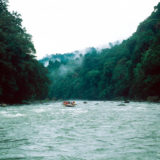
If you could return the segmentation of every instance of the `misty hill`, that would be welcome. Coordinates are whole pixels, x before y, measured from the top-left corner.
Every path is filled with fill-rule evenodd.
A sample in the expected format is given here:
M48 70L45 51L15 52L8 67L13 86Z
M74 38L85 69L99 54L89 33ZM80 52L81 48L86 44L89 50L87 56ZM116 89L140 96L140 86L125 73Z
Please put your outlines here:
M49 55L38 61L41 63L46 66L48 66L50 60L51 61L54 63L56 61L64 63L67 63L69 60L74 59L75 55L74 53L68 53L64 54L55 54Z
M39 62L46 66L50 65L49 64L49 62L53 62L54 63L56 61L60 62L64 64L66 64L70 61L78 59L80 57L82 57L82 53L79 51L75 51L71 53L57 54L59 53L55 54L48 55L43 58L39 60Z
M100 52L93 48L86 53L81 60L80 65L74 65L76 64L73 57L76 56L71 54L71 61L68 57L66 65L63 60L66 55L62 55L61 61L57 61L57 57L52 55L54 57L54 61L51 60L53 59L48 57L47 61L52 61L52 63L49 63L48 67L50 74L50 78L52 82L50 89L49 96L50 98L65 99L71 98L88 99L119 99L126 98L140 100L156 100L160 99L159 94L160 96L160 2L154 9L151 15L141 23L138 27L136 32L132 36L125 40L120 44L115 45L110 48L102 49ZM74 66L72 70L67 70L64 75L60 74L61 66L64 70L64 68L71 64Z

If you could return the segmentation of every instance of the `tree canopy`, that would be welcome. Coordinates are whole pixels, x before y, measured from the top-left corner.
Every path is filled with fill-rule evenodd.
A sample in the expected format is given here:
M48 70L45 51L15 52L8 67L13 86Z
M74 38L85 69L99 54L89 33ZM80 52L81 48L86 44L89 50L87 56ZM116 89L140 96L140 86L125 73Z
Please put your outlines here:
M0 0L0 102L11 103L20 103L24 100L37 99L46 98L48 91L48 87L49 81L47 75L47 69L41 64L36 60L34 55L36 51L33 44L31 39L31 35L27 33L25 28L23 28L21 24L22 20L20 16L17 12L10 13L8 10L7 5L8 4L6 0Z
M49 63L48 67L50 72L50 77L52 80L52 84L50 92L50 98L54 97L66 99L67 98L92 99L112 99L127 98L141 100L145 100L149 97L159 97L160 93L160 2L154 9L151 15L139 25L136 32L132 36L120 43L110 44L110 48L103 49L100 51L94 48L90 48L86 54L80 57L81 61L81 65L76 65L74 58L64 64L62 61L56 62ZM59 74L62 64L64 69L69 67L72 61L73 68L72 71L69 71L63 76Z

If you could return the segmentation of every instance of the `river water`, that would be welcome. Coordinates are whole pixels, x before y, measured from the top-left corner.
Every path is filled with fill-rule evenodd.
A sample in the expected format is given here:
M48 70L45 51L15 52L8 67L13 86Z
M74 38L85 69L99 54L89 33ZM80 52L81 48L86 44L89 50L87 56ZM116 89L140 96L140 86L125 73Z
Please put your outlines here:
M73 108L69 107L64 107L61 102L29 105L11 106L4 108L0 108L0 160L76 160L160 160L160 105L153 103L145 103L131 102L122 106L118 105L122 102L102 101L87 101L87 105L82 102L84 101L77 101L77 106Z

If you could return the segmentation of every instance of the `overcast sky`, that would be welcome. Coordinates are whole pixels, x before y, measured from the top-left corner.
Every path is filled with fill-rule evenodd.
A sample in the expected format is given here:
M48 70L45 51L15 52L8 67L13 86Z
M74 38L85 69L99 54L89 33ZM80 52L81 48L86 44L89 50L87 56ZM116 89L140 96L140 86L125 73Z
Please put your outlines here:
M159 0L9 0L9 9L12 11L16 11L22 15L23 22L23 26L28 30L26 31L34 37L32 39L35 46L37 52L36 54L38 58L41 58L47 54L59 53L63 53L94 46L94 47L103 46L107 45L110 42L116 42L114 41L125 39L132 35L133 32L135 32L138 25L141 22L150 15L153 10L154 6L158 4Z

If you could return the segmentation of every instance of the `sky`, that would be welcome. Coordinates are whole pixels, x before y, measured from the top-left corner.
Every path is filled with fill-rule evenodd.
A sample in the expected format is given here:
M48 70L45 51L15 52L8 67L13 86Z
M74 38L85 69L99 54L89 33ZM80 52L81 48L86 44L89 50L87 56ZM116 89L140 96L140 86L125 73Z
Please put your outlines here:
M50 54L72 52L72 51L84 49L88 47L107 47L109 42L114 42L120 40L126 39L132 35L136 30L138 25L151 14L155 6L158 4L159 0L9 0L9 11L17 11L21 16L23 20L23 27L27 28L27 33L31 34L34 45L37 52L36 55L38 59Z

